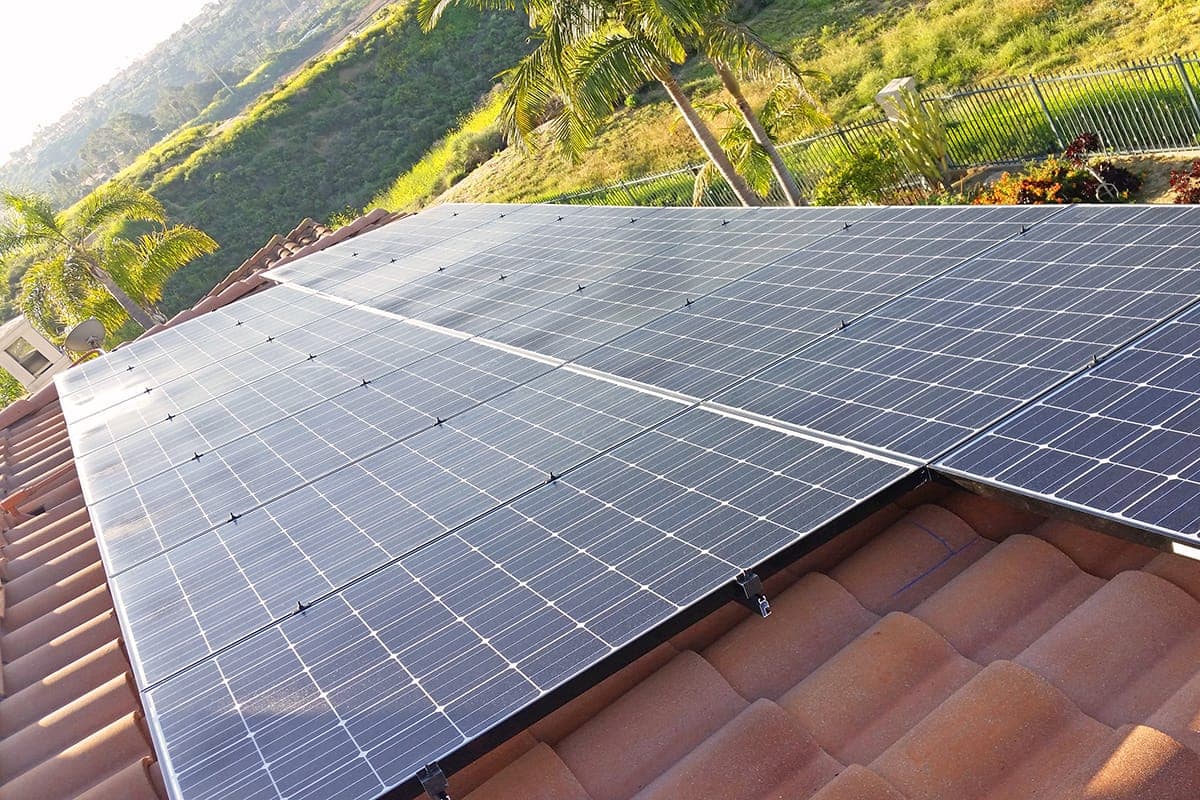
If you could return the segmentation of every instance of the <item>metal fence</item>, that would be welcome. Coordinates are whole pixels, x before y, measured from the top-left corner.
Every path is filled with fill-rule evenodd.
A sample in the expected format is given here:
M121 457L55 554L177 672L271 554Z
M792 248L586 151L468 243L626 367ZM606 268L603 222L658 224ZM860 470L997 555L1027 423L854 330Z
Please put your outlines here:
M922 95L923 104L937 104L945 121L948 153L954 168L1016 163L1062 150L1080 133L1097 132L1106 151L1125 154L1148 153L1200 148L1200 57L1175 55L1152 61L1132 62L1106 69L1006 80L950 92L927 92ZM886 119L878 118L843 127L837 126L779 148L803 192L810 193L830 168L857 154L860 149L886 144L894 134ZM631 205L692 205L694 178L702 164L694 164L632 181L557 196L547 202ZM902 174L887 199L895 203L920 194L919 178ZM732 205L737 203L728 186L717 180L700 201L705 205ZM774 186L766 202L781 204L784 198Z

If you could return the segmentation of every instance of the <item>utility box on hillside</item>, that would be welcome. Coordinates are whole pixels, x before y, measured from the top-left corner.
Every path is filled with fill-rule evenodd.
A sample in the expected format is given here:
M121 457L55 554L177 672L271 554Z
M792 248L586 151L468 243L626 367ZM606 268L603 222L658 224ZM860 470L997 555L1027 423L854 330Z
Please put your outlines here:
M875 97L875 101L882 109L889 120L895 122L898 118L898 97L905 93L915 94L917 90L917 83L914 77L909 76L891 80Z
M0 366L20 382L28 392L32 393L50 382L55 374L71 364L70 357L61 351L34 329L24 316L19 316L0 326Z

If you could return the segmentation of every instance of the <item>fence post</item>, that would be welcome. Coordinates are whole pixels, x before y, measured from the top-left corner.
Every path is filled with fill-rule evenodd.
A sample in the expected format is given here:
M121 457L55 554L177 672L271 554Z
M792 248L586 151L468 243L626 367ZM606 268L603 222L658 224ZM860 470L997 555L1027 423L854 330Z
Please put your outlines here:
M1181 57L1177 53L1172 56L1184 90L1188 98L1193 111L1198 122L1200 122L1200 104L1198 104L1196 96L1194 92L1184 64Z
M844 129L840 125L835 123L835 130L847 151L851 155L857 155L857 151Z
M1054 137L1058 148L1061 152L1065 147L1065 143L1051 115L1047 104L1035 77L1030 74L1029 82Z

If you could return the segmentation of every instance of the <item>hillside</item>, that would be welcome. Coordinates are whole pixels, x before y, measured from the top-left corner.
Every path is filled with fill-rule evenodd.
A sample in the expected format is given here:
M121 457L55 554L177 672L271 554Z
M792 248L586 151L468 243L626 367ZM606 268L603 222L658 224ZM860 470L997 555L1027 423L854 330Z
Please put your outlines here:
M491 89L496 74L519 57L527 32L519 14L480 14L455 8L434 34L424 35L415 21L413 4L399 4L381 12L383 17L334 52L315 61L281 87L267 93L231 124L186 129L133 164L123 175L145 185L165 204L172 219L199 227L219 241L221 250L178 273L167 286L165 307L171 312L189 305L277 232L289 230L306 215L323 220L358 208L410 167Z
M208 4L197 17L76 105L55 123L40 130L34 140L0 167L0 186L48 191L60 202L71 202L124 166L149 145L196 117L207 122L237 113L277 79L330 45L330 37L344 38L346 25L354 23L364 11L380 4L380 0L221 0Z
M890 78L912 74L925 87L951 88L995 78L1113 63L1122 60L1200 50L1200 5L1191 0L1025 0L775 0L751 15L748 23L773 44L801 62L827 73L829 81L812 85L835 120L844 123L875 114L873 96ZM574 164L551 150L524 154L511 147L476 169L441 198L447 200L498 201L538 199L669 169L702 157L662 92L649 86L619 112L590 151ZM445 184L432 167L439 164L452 173L461 167L437 152L414 170L423 180L401 174L394 188L375 199L396 210L417 207L432 198L424 186ZM719 87L710 69L692 62L681 71L685 85L696 100L717 100Z

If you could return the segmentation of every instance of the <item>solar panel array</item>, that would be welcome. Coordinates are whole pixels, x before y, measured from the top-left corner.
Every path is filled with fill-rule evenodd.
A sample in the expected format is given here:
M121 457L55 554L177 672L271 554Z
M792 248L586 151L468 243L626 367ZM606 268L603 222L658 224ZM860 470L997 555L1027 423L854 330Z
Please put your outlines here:
M1180 536L1200 485L1184 462L1192 442L1190 317L1174 318L1200 295L1200 217L1180 208L652 209L536 206L441 206L273 270L281 285L143 340L58 377L60 396L116 606L172 792L176 797L374 797L469 743L622 647L951 450L945 469L1092 508ZM1102 490L1107 480L1144 492L1121 500ZM1131 349L1120 346L1172 318Z

